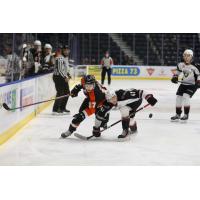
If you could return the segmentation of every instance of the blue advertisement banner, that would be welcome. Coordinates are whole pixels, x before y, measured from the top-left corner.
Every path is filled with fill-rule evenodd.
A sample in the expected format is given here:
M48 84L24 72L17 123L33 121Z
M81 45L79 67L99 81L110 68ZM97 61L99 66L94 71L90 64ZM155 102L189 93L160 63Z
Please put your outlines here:
M112 76L139 76L140 72L140 71L139 67L135 66L122 66L114 65L116 66L112 66Z

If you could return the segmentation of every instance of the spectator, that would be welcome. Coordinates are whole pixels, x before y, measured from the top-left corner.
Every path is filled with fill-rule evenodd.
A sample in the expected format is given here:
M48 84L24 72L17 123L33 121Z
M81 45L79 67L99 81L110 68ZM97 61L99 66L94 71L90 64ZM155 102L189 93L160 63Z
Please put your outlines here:
M87 57L83 59L83 64L87 65L90 64L89 61L89 59Z
M12 48L10 47L6 47L5 50L6 55L5 57L7 60L6 77L6 82L16 81L19 80L20 76L20 70L21 72L20 65L20 60L18 56L17 56L15 52L12 52Z
M30 51L32 53L35 65L34 68L34 73L38 73L39 69L40 71L41 69L40 70L41 66L42 53L41 42L39 40L35 40L34 43L34 48L31 48Z
M92 58L91 64L94 65L96 65L96 61L95 58Z
M122 62L122 65L130 65L130 60L128 55L125 55Z
M44 52L42 58L41 65L42 67L40 68L38 73L46 73L51 72L53 71L54 63L54 57L52 53L52 46L49 44L45 44L44 48Z
M35 65L33 56L28 45L27 44L23 44L22 49L22 62L21 60L22 66L22 75L21 73L22 78L26 78L30 76L33 76L35 73Z

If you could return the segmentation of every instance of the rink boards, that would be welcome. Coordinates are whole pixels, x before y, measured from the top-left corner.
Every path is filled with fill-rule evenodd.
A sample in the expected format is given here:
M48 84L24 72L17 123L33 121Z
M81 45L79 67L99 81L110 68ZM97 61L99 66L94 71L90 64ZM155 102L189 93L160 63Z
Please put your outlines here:
M115 80L120 80L124 79L131 80L169 80L173 75L176 71L176 67L172 66L140 66L132 65L134 66L118 65L113 65L111 66L112 74L112 79ZM101 75L101 65L89 65L85 69L87 74L93 74L98 79L100 79ZM82 71L80 72L83 72L83 68L82 66Z
M30 104L35 102L47 100L55 96L56 93L54 83L52 80L52 74L46 74L48 75L43 75L21 81L17 81L10 84L7 84L0 86L0 105L5 102L9 107L13 108ZM28 107L24 109L19 109L12 111L8 111L1 107L0 110L0 145L7 141L11 137L21 128L26 124L45 108L52 102L45 103L36 105ZM72 80L70 84L75 84Z
M0 105L4 102L8 104L8 106L12 108L17 107L52 98L56 93L54 84L52 80L52 74L46 74L48 75L43 75L21 81L14 82L11 84L0 86ZM48 103L32 106L26 108L13 111L7 111L0 107L0 144L2 144L15 134L15 133L32 119L40 112L50 104ZM175 71L175 67L164 67L158 66L154 67L142 66L120 66L112 65L112 79L122 80L137 79L163 80L168 79L173 75ZM80 80L80 76L84 74L94 74L99 81L100 79L101 68L100 65L90 66L81 66L81 68L77 67L74 71L75 79L70 83L71 85L75 83Z

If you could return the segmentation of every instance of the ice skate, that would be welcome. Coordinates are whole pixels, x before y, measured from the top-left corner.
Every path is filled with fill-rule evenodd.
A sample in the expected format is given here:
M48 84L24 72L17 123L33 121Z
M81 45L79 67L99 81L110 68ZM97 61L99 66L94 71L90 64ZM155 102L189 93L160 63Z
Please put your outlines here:
M125 138L129 135L129 131L127 130L123 130L122 135L121 133L118 137L119 139L124 138Z
M182 123L186 123L188 119L188 115L186 114L184 114L184 116L180 118L180 122Z
M69 115L70 114L70 110L65 109L62 111L63 115Z
M65 138L70 136L72 133L72 131L71 133L68 129L68 131L64 132L61 134L61 138Z
M180 119L180 115L176 114L175 116L171 117L171 122L178 122Z

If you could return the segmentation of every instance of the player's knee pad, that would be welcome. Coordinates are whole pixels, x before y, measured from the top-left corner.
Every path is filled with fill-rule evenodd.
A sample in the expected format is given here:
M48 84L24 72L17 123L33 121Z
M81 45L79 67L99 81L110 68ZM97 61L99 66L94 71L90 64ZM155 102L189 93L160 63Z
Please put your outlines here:
M82 112L79 113L74 115L73 117L74 117L72 121L72 124L78 125L79 124L86 118L85 114Z
M184 102L184 106L190 106L190 95L186 93L184 93L183 96Z
M182 107L183 100L183 96L181 96L177 95L176 98L176 107Z
M124 106L120 108L120 111L122 118L126 118L129 117L130 109L129 107L125 106Z

